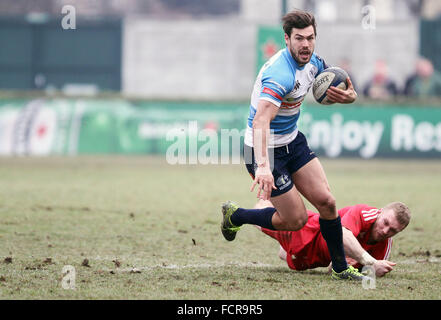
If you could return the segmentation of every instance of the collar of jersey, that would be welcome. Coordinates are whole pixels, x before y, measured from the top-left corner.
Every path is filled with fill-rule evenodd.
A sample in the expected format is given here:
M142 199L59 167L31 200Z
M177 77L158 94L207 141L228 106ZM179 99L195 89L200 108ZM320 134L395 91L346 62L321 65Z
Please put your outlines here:
M306 64L302 66L299 66L295 60L292 56L290 52L286 46L285 51L285 55L290 62L293 68L293 70L303 70L304 68L309 62Z

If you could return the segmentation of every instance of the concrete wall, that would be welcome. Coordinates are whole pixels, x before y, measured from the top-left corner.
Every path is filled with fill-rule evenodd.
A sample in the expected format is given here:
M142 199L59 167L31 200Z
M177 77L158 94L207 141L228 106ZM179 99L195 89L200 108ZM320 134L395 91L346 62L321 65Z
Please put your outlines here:
M123 59L123 92L130 95L169 99L181 98L186 99L246 99L250 96L255 70L256 26L238 19L216 20L194 20L174 21L152 20L148 21L141 19L132 18L126 20L124 28Z
M135 96L166 99L248 99L255 79L257 24L239 19L215 20L195 20L173 21L133 19L126 19L124 28L122 89L124 93ZM341 58L345 57L351 60L353 75L360 89L371 76L377 59L384 59L389 67L389 74L401 88L405 79L413 70L419 48L418 21L378 22L374 30L364 29L359 21L349 21L344 23L319 22L316 52L332 65L340 65Z
M384 60L388 66L389 74L395 81L399 87L403 86L406 77L413 72L415 62L418 56L419 48L419 25L417 21L407 20L409 21L398 21L393 23L383 22L377 22L375 30L363 29L361 23L345 23L341 24L323 23L318 26L318 35L316 47L316 51L319 55L323 56L328 63L334 65L339 65L342 58L345 57L351 60L352 73L358 84L362 86L371 77L374 70L375 61L378 59Z

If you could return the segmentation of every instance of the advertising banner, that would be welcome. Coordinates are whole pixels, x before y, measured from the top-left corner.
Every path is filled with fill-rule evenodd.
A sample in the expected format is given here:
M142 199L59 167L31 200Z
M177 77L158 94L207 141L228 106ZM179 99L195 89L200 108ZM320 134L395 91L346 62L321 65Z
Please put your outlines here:
M133 102L116 99L43 99L25 100L0 100L0 155L31 155L35 156L91 154L163 154L173 163L226 163L229 157L240 157L249 109L247 103L167 102ZM323 106L303 104L298 126L305 135L311 148L320 156L331 157L357 157L367 159L378 157L391 158L441 158L441 108L418 106L400 106L396 105L378 106L353 105L347 106Z
M314 107L304 108L299 124L299 128L305 135L311 148L318 153L329 157L348 156L367 158L378 157L437 157L441 159L441 108L426 107L370 106L362 106L353 105L341 107Z
M209 142L212 148L216 142L216 150L222 150L217 133L226 128L235 130L240 141L246 124L247 111L243 104L177 103L158 102L132 103L123 100L69 99L36 99L34 100L8 100L0 101L0 155L37 155L114 154L166 154L167 149L178 139L184 138L185 146L197 149Z
M258 30L257 39L257 60L256 71L257 73L266 61L272 56L280 50L286 47L282 26L259 26Z

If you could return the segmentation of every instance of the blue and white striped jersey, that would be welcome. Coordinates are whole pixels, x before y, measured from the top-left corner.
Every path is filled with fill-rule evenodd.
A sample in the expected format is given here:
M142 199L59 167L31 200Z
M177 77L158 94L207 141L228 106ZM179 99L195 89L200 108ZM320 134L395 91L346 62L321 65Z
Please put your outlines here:
M297 123L300 113L300 106L303 100L314 81L315 77L327 67L324 61L313 52L310 62L305 65L300 67L290 54L288 47L281 50L269 59L262 67L255 82L251 98L250 110L245 137L245 144L252 147L253 143L252 123L256 112L258 103L260 99L268 100L280 108L275 118L270 122L270 129L274 131L270 139L268 147L278 147L286 145L296 138L298 130Z

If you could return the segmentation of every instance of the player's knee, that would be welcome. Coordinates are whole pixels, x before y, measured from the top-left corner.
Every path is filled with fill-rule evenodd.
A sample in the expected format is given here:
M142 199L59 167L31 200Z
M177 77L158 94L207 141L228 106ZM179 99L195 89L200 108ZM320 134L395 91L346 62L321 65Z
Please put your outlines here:
M308 217L307 215L303 215L289 222L289 227L288 227L290 231L297 231L304 227L305 224L307 223Z
M321 197L317 203L317 205L318 209L322 209L327 211L331 211L334 212L336 208L336 201L333 195L329 193L322 197Z
M277 217L277 225L274 225L277 230L292 231L297 231L301 229L307 222L308 218L308 215L305 207L303 210L299 209L293 211L292 209L288 211L283 212L283 215L279 210Z
M328 195L322 198L321 201L316 204L316 206L319 211L321 217L325 219L332 219L336 218L336 201L332 194L328 194Z
M296 230L299 230L305 226L308 220L308 216L306 215L304 216L303 216L298 220L297 225L298 229Z

